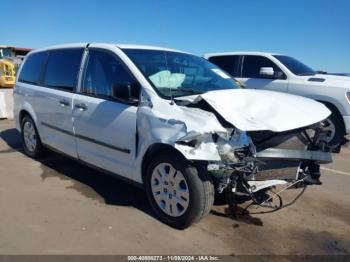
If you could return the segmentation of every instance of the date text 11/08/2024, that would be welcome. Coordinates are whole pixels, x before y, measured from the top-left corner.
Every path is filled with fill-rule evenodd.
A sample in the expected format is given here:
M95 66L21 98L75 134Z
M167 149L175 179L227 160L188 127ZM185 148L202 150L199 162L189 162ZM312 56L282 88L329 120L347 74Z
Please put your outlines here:
M219 257L215 256L201 255L195 256L168 256L156 255L154 256L128 256L127 259L129 261L218 261L219 259Z

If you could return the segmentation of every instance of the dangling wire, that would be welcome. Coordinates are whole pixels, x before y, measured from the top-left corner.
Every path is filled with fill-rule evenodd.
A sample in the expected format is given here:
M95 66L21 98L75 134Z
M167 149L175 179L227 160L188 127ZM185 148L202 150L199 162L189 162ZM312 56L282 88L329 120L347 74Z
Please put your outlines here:
M303 178L292 183L278 192L276 193L271 190L273 194L272 196L265 200L261 203L255 198L253 193L251 193L248 189L249 194L252 199L252 203L251 203L242 210L241 215L250 214L262 214L271 213L286 207L290 206L296 202L303 194L307 188L306 184L303 188L292 201L284 205L281 197L280 194L287 189L299 183L304 181L304 178ZM259 207L268 207L264 205L267 201L268 201L274 198L275 197L277 197L279 201L279 205L278 205L271 210L267 211L257 212L247 212L248 208L252 206L252 205L256 205L256 209Z

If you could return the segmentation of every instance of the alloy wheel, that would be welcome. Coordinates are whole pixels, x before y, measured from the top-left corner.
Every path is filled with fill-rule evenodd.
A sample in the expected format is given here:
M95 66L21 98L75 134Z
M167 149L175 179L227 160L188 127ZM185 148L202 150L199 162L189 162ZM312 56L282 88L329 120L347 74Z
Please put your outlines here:
M336 130L335 124L334 124L332 120L328 119L327 119L323 122L322 123L322 130L327 132L327 134L324 140L326 141L324 142L331 142L335 136Z

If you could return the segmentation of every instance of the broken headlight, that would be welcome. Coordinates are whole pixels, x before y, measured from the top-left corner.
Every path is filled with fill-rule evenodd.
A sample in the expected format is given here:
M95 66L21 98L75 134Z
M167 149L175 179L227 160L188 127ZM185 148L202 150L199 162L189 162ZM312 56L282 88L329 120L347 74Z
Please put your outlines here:
M226 139L218 135L216 142L219 154L223 161L231 163L240 162L244 157L251 156L255 154L255 148L250 138L246 132L235 129L230 139Z

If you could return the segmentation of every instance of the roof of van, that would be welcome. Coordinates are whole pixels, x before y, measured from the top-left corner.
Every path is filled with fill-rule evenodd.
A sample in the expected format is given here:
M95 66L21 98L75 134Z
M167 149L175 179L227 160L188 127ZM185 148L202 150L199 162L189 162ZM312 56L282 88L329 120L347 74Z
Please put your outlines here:
M114 44L118 47L122 49L139 49L156 50L169 51L178 52L182 52L184 51L169 48L154 46L148 45L144 45L126 44Z
M88 44L91 45L95 45L112 46L110 47L115 46L121 49L138 49L157 50L167 51L180 52L184 52L179 50L161 47L146 45L127 44L123 44L103 43L70 43L72 44L68 44L56 45L38 49L34 50L37 51L43 51L56 49L73 48L79 48L79 47L83 48L87 46Z
M202 56L205 58L216 56L233 55L261 55L265 56L270 55L281 55L277 53L265 52L254 52L248 51L250 52L225 52L211 53L207 53Z

